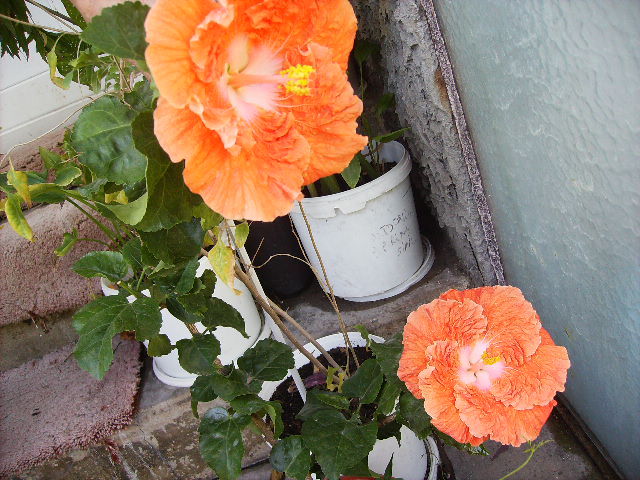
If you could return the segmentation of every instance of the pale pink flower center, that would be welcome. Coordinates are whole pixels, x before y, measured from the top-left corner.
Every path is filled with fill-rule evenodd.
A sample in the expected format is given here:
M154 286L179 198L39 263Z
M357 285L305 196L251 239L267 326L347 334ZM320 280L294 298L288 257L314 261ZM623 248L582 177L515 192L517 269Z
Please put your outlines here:
M486 352L489 346L488 342L480 341L471 346L462 347L459 352L459 376L461 383L474 385L481 390L488 390L491 386L492 381L500 377L504 371L505 367L505 363L499 357L489 357Z

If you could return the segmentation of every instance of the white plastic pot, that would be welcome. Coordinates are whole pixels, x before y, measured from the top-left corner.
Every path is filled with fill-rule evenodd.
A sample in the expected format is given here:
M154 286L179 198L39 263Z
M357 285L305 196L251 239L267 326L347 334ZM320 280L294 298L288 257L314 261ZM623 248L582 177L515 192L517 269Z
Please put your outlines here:
M384 162L396 162L395 166L377 179L348 191L326 196L302 199L302 204L335 295L348 300L361 302L387 298L401 293L424 277L433 264L434 256L428 240L421 238L409 178L411 160L403 146L396 141L382 145L380 154ZM321 267L299 206L296 202L290 214L305 250L315 268L321 273Z
M401 440L399 444L395 437L377 441L368 457L368 465L371 470L383 473L393 455L392 475L403 480L436 480L440 458L437 446L434 440L429 436L424 442L418 438L411 430L403 426L401 430ZM345 346L344 338L341 332L323 337L317 340L320 345L328 351L334 348ZM270 400L281 381L275 382L265 382L259 396L266 400ZM361 347L366 345L366 340L357 332L349 332L349 339L354 347ZM308 363L308 359L298 351L294 351L295 368L299 369ZM304 346L312 355L318 356L322 353L310 343ZM385 341L380 337L372 335L371 338L377 342Z
M271 332L266 322L263 324L250 292L243 283L236 279L235 286L242 294L236 295L227 285L217 280L213 296L221 299L235 308L241 315L245 322L245 329L249 338L245 338L235 329L228 327L218 327L212 332L221 343L221 354L219 358L223 364L228 364L234 361L258 341L269 336ZM153 368L155 376L163 383L177 387L190 387L198 376L184 370L179 363L178 353L175 348L170 354L153 358ZM159 333L167 335L173 344L182 339L192 337L185 323L175 317L166 309L161 309L163 323ZM207 269L211 268L207 259L202 257L196 275L200 276ZM117 290L110 288L103 278L102 285L103 294L107 296L118 294ZM205 327L201 323L195 324L199 331L204 331ZM134 297L130 296L128 301L133 301ZM148 296L148 290L142 293ZM149 342L144 341L146 347Z

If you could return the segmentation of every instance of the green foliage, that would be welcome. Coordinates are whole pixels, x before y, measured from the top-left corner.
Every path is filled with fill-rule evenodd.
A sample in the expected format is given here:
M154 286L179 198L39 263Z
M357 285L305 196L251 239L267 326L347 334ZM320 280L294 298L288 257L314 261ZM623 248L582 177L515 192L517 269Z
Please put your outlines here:
M354 375L349 378L344 382L342 391L346 396L359 398L362 404L372 403L376 398L380 390L383 380L383 375L380 367L378 363L375 359L369 359L362 363Z
M434 432L445 444L453 447L472 455L489 456L490 452L485 448L483 444L478 446L474 446L468 443L464 444L457 441L448 435L434 428Z
M214 329L217 327L228 327L233 328L240 332L245 338L249 338L245 330L245 323L240 313L232 306L220 299L215 297L207 299L206 306L206 310L203 315L201 322L204 326L210 329Z
M324 411L347 410L350 405L349 399L343 395L338 393L328 392L316 389L307 390L307 399L304 405L295 418L305 421L320 411Z
M132 132L132 124L136 113L115 97L105 96L84 108L73 129L72 137L73 147L79 154L80 162L90 168L93 173L97 176L119 184L130 184L144 178L147 162L146 157L135 148Z
M249 234L249 226L246 221L237 225L235 228L235 241L238 249L244 247L244 246Z
M403 389L403 385L401 381L396 378L396 379L385 382L377 402L378 404L378 411L384 415L390 415L395 409L396 402Z
M180 364L187 372L203 375L215 373L216 369L214 363L220 354L220 344L217 338L211 334L194 334L192 338L181 339L176 344L178 351Z
M138 2L125 2L125 3L106 8L89 23L82 33L82 39L86 42L103 51L119 57L137 60L144 60L144 52L147 46L144 33L144 21L149 10L149 7Z
M241 464L245 449L242 439L242 431L251 421L251 416L247 415L229 414L225 408L217 407L209 410L203 417L199 428L200 440L199 444L202 456L209 466L213 469L221 480L234 480L239 477L241 470Z
M118 252L102 251L98 251L89 253L75 262L72 268L78 274L88 278L95 277L102 277L114 282L121 280L127 275L129 267L122 254Z
M410 392L406 391L400 395L398 406L397 417L399 422L412 430L419 438L423 439L432 433L431 419L424 409L424 402L416 398Z
M183 261L189 260L199 253L203 240L205 234L198 219L192 219L191 221L180 223L168 229L165 229L154 232L140 232L140 236L144 245L157 259L162 261L168 265L175 265Z
M293 478L296 480L305 480L311 466L311 452L304 444L301 436L293 435L280 440L273 446L270 456L270 463L275 470L286 473L287 477Z
M168 336L164 334L158 334L150 339L147 349L148 356L156 357L163 356L168 354L174 349Z
M294 368L294 360L291 348L284 344L272 339L267 338L259 341L255 346L247 350L237 361L238 367L245 371L252 377L261 380L268 380L275 381L284 378L288 370Z
M341 173L342 177L350 188L355 188L360 180L361 170L361 166L358 158L355 155L349 164Z
M358 463L362 458L366 457L376 441L377 429L377 424L373 423L361 425L354 420L348 420L339 412L335 410L322 410L309 417L304 423L302 429L302 435L304 443L314 454L325 475L331 480L338 480L339 476L348 468Z
M78 231L75 227L71 233L65 233L63 236L63 241L60 247L54 250L54 254L60 257L64 256L72 250L75 245L78 241Z
M388 379L397 378L397 373L399 366L399 362L402 352L403 347L402 340L402 333L400 332L384 343L372 342L370 347L375 356L376 360L380 365L382 371Z
M15 194L9 194L4 205L4 211L7 217L7 219L12 228L21 236L29 241L33 241L33 232L22 211L21 204L22 204L21 197Z
M162 320L158 305L150 298L140 298L131 303L122 295L97 298L77 312L73 318L73 325L80 337L74 353L79 365L84 369L99 379L103 378L113 359L112 339L116 333L129 330L135 330L137 340L151 339L159 333Z
M13 57L17 57L22 54L25 58L29 58L29 44L34 42L36 50L44 60L47 51L47 47L55 42L55 36L34 26L24 25L4 18L0 18L0 56L7 54ZM24 0L3 0L0 4L0 14L25 22L30 22L28 10Z
M280 436L284 429L282 418L282 407L280 403L275 401L267 401L254 394L250 394L237 397L230 401L230 406L234 409L236 413L244 415L256 415L260 417L268 415L274 428L274 434L276 438Z

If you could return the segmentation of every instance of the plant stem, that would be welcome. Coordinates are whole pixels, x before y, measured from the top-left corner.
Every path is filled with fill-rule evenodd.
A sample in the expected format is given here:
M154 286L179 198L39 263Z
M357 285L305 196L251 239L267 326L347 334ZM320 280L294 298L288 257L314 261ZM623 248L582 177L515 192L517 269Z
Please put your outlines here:
M0 18L16 23L25 25L31 27L55 32L68 34L73 35L81 35L77 32L72 32L65 30L60 29L53 27L45 26L19 20L3 14L0 14Z
M302 203L297 202L301 212L311 239L313 247L320 264L326 285L329 290L331 303L338 317L339 327L344 337L345 343L352 355L358 369L360 365L350 340L348 334L344 320L338 306L331 283L329 282L328 275L313 235L312 230ZM349 356L347 354L347 374L348 372L348 360Z
M328 370L307 350L302 345L282 321L278 315L273 309L267 300L264 299L260 294L252 280L237 264L234 268L237 277L243 282L260 305L271 317L283 333L295 347L298 350L322 373L327 374Z
M116 242L116 238L113 231L112 231L84 209L79 205L68 197L67 196L67 201L68 201L77 208L83 213L94 223L114 242Z
M111 247L111 245L106 242L100 240L89 238L78 238L77 241L85 241L97 243L101 244L108 247Z
M530 451L531 452L527 459L518 467L514 470L499 479L499 480L503 480L513 475L524 468L529 462L538 449L547 443L551 442L553 440L546 440L535 445L531 446Z
M141 296L141 294L140 293L133 290L126 282L122 281L121 283L120 281L120 287L121 287L136 298L140 298Z
M31 4L45 11L50 15L59 19L60 20L64 20L65 27L72 28L72 31L76 31L72 27L65 22L70 22L73 26L74 24L73 20L69 17L59 12L37 2L33 0L25 0L26 2Z

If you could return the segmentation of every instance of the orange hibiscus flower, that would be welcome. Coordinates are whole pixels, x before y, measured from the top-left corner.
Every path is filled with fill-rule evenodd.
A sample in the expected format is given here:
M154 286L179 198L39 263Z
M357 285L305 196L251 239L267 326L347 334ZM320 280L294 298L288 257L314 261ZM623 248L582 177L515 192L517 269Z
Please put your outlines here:
M301 187L322 177L342 171L366 142L366 138L356 134L357 120L362 111L362 102L355 96L345 73L357 26L353 9L347 0L333 0L294 2L287 0L158 0L149 13L145 25L148 44L146 59L161 96L155 114L155 133L160 143L175 163L186 159L184 180L193 192L200 194L209 206L226 217L268 221L289 212L294 201L301 198Z
M555 345L547 331L541 327L539 316L517 287L497 286L460 291L450 290L430 303L420 307L409 315L404 331L404 348L399 367L398 375L417 398L424 399L425 410L432 418L433 425L460 442L478 445L489 438L502 443L518 446L537 437L556 403L553 399L557 391L563 391L570 362L565 347Z

